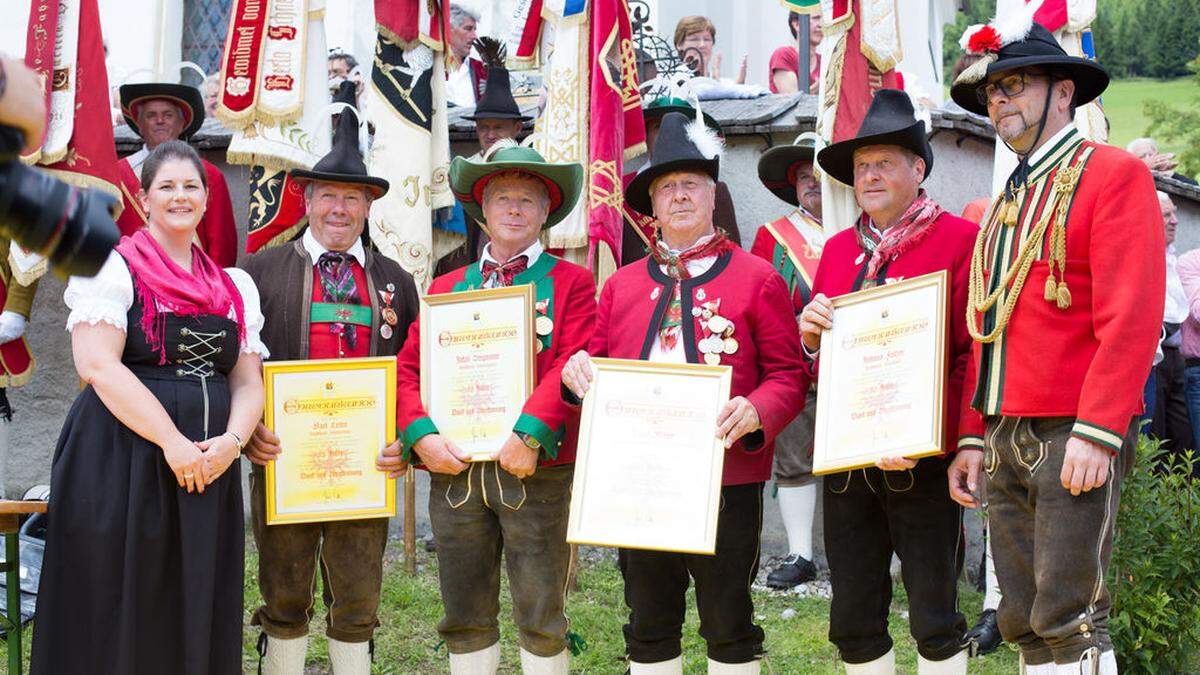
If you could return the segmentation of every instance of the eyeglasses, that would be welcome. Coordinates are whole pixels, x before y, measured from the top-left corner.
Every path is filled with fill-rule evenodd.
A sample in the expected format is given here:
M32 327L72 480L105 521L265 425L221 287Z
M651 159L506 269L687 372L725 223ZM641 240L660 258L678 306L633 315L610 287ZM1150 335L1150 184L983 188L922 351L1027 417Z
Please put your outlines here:
M1006 76L996 82L980 86L975 91L980 104L986 106L997 92L1001 92L1005 97L1010 99L1018 96L1022 93L1031 79L1043 77L1042 73L1023 71Z

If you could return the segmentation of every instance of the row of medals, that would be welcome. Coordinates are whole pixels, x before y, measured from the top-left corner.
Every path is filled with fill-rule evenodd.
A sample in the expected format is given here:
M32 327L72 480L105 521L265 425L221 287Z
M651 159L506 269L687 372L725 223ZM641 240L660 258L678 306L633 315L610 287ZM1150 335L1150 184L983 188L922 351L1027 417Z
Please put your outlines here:
M553 321L547 315L539 315L535 321L535 329L538 336L543 337L550 335L553 329ZM540 339L535 341L537 353L543 352L544 347Z
M709 331L710 335L698 341L698 349L703 354L705 363L709 365L720 365L722 354L732 355L738 350L739 346L737 339L732 337L735 329L733 322L714 313L711 309L697 307L692 310L693 316L701 319L701 324Z

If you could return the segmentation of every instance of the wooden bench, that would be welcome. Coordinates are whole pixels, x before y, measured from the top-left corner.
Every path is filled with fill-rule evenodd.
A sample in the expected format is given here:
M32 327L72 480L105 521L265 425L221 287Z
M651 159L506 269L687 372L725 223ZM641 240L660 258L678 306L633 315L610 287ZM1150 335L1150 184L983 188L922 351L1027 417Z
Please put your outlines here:
M5 541L5 562L0 563L0 571L5 572L6 584L6 617L0 617L0 624L7 632L8 674L17 675L22 674L21 609L19 538L20 518L24 515L46 512L48 504L44 501L32 501L0 500L0 531Z

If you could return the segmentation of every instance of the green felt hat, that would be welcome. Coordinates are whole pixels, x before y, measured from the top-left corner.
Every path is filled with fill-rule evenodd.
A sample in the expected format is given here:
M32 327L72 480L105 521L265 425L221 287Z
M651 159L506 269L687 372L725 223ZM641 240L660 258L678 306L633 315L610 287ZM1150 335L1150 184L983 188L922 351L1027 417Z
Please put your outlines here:
M643 110L644 120L655 119L660 119L669 112L679 112L690 118L695 118L696 111L689 101L681 98L664 96L650 102ZM717 132L718 134L722 133L719 123L705 111L702 115L705 125Z
M583 181L583 168L577 163L548 163L534 148L518 146L514 141L505 139L497 142L481 160L476 162L463 157L456 157L450 165L449 181L451 189L467 214L479 222L485 222L482 210L483 192L488 180L507 172L517 172L542 181L550 196L549 212L543 229L553 226L566 217L574 207L579 197Z

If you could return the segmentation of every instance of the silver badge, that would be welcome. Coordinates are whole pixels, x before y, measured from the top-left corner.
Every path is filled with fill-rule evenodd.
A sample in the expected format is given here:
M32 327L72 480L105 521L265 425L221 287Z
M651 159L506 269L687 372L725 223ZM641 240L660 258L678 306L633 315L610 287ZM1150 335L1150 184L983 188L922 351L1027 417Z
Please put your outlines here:
M380 331L382 338L386 340L391 339L393 335L393 330L391 325L385 323L381 326Z

